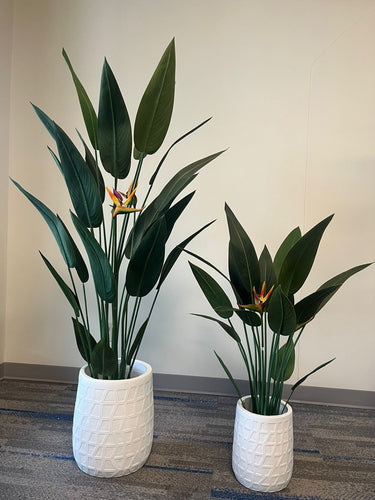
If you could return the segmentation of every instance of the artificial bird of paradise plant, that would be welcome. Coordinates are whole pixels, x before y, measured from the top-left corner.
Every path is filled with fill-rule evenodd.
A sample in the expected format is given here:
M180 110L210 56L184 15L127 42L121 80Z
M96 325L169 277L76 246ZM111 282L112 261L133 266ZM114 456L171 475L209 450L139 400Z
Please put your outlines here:
M229 244L228 257L229 277L202 257L185 250L185 251L215 270L221 277L229 283L234 294L235 306L218 282L203 269L190 262L191 269L202 291L219 318L198 314L197 315L218 323L237 344L242 359L246 368L250 399L246 399L253 413L264 415L276 415L282 412L295 389L311 375L334 360L334 358L322 364L296 382L291 388L291 392L285 404L281 405L284 382L292 376L295 364L295 349L305 328L348 278L371 264L364 264L349 269L328 280L313 293L296 302L295 295L306 281L312 267L323 234L333 216L327 217L303 235L298 227L289 233L272 259L266 245L258 258L254 247L249 237L227 204L225 209L229 234ZM215 351L215 354L242 401L243 397L229 369L221 357ZM235 324L234 317L240 322L240 328Z
M73 207L70 216L87 254L88 266L62 219L14 180L12 181L42 215L54 236L66 265L69 282L59 274L49 260L42 254L42 258L73 310L73 326L78 349L88 365L90 375L95 378L118 379L129 377L153 310L160 288L185 246L208 225L202 227L178 245L166 256L166 245L176 222L194 195L193 191L176 201L182 191L193 181L200 169L216 158L220 153L212 154L181 169L172 177L153 200L149 201L154 182L172 147L206 123L202 122L173 143L156 166L148 182L142 176L144 162L162 146L169 127L174 103L175 75L175 43L172 39L161 58L140 102L135 119L134 132L121 91L107 60L103 63L98 112L94 108L65 51L63 55L74 82L91 148L79 134L85 152L83 157L69 136L38 107L33 106L38 116L56 143L57 154L50 148L51 154L65 181ZM97 310L93 319L88 312L87 283L90 277L89 268L93 281ZM101 168L112 176L110 188L105 186ZM150 305L141 300L151 292L155 293ZM142 189L144 199L139 203L137 193ZM143 304L148 308L140 316Z

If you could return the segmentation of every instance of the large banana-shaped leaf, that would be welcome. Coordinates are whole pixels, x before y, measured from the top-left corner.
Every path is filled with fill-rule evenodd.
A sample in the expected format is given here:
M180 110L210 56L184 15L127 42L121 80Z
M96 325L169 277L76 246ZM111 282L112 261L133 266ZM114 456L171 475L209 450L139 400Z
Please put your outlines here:
M293 334L296 328L297 321L296 320L296 314L293 305L283 292L279 285L273 292L268 307L268 323L273 332L277 334L288 336Z
M91 360L91 364L95 372L105 377L112 377L117 372L118 366L118 361L116 356L113 350L105 339L101 339L96 345L92 353Z
M143 323L139 329L137 334L133 342L129 351L127 363L129 365L131 364L133 359L137 354L142 341L148 324L149 318L149 316Z
M291 390L291 394L293 393L295 389L305 381L308 377L316 372L322 368L326 366L335 360L337 358L334 358L320 365L310 372L300 379L292 386Z
M282 264L279 275L279 283L282 287L284 292L287 296L295 294L301 288L309 274L311 269L323 234L333 215L331 215L320 222L298 240L290 250L286 256Z
M101 247L93 235L85 226L75 214L71 212L71 216L75 227L80 237L88 255L96 290L99 296L105 301L112 303L116 297L116 281L106 255Z
M298 327L302 326L308 322L313 319L313 318L321 308L323 303L325 303L338 290L339 286L337 285L319 289L313 293L307 296L296 304L295 307L296 318Z
M235 312L242 321L246 324L250 326L257 327L259 327L262 323L260 315L253 311L245 309L234 309Z
M84 88L76 74L73 68L65 49L63 49L62 54L66 62L71 73L78 97L87 132L91 143L94 149L98 150L98 141L97 137L98 121L97 117L91 102Z
M215 350L214 352L215 354L222 367L232 384L238 395L239 399L242 399L242 395L236 382L233 377L231 373L222 359L216 352Z
M96 346L96 342L92 335L88 331L84 325L74 318L72 318L77 346L82 357L86 362L91 363L90 354Z
M274 258L274 269L277 277L278 277L281 267L286 256L290 250L301 237L301 231L299 227L297 227L290 232L284 240L280 246Z
M289 379L292 375L294 371L295 363L295 353L294 344L288 340L288 342L282 346L279 350L277 354L277 360L276 365L272 371L271 376L276 381L285 381Z
M78 298L76 295L61 277L52 265L44 255L40 252L41 257L54 278L67 299L72 307L77 318L80 314Z
M165 217L167 229L168 237L169 237L171 233L176 222L188 204L191 200L195 193L195 192L190 193L177 202L165 212Z
M127 109L119 87L111 69L107 61L105 60L102 72L98 118L98 141L101 161L106 171L110 173L115 179L124 178L128 175L131 163L132 139L131 125Z
M173 177L165 186L160 193L155 199L155 209L159 211L163 210L171 204L174 200L182 191L195 177L199 170L215 159L225 151L218 152L196 161L183 168L176 174Z
M59 126L55 124L56 134L56 142L61 163L61 167L72 202L77 215L86 227L98 227L103 220L102 205L97 183L88 166L76 147L67 135Z
M174 102L175 80L175 44L173 39L168 46L163 55L145 91L140 103L136 116L134 134L135 145L138 151L145 154L153 154L158 150L163 142L170 124Z
M176 145L181 141L197 130L209 121L211 118L205 120L195 127L186 133L174 142L171 145L163 156L158 165L154 173L151 177L149 182L150 186L154 184L155 179L159 172L161 167L165 161L169 153L175 145ZM139 155L140 153L138 152L137 154L138 158L139 159L138 153Z
M64 227L66 231L68 238L70 239L74 254L75 254L75 264L74 266L81 281L83 283L87 282L89 278L89 274L87 268L87 267L79 250L65 225L59 216L57 216L61 223Z
M59 247L61 253L67 266L71 268L75 267L76 263L76 255L71 238L67 230L59 218L43 203L23 188L15 181L11 179L13 183L28 199L42 216L48 225Z
M236 290L243 304L253 303L253 286L259 291L260 279L260 275L258 259L255 250L251 241L247 234L227 204L225 204L225 209L230 237L229 246L229 273L232 284Z
M97 184L99 190L101 201L104 202L105 196L105 185L103 177L95 159L93 155L89 149L86 143L83 139L80 133L77 131L85 150L85 159L86 163L90 170Z
M367 263L362 265L356 266L348 270L343 272L332 278L320 286L318 290L322 290L332 287L336 288L331 292L333 293L327 295L325 299L321 302L317 310L317 312L322 309L322 308L330 299L347 279L372 264L373 263Z
M159 281L157 288L159 289L162 284L173 267L178 258L182 252L189 242L210 225L215 221L211 221L211 222L205 225L191 235L174 248L172 250L165 261L162 269Z
M223 318L228 318L232 316L233 312L231 302L227 295L220 285L205 271L201 268L189 262L192 272L207 300L218 315Z
M54 140L56 140L56 132L55 125L54 121L49 118L40 108L31 103L32 106L37 115L47 130Z
M147 295L152 289L158 281L163 266L165 251L165 246L167 235L167 231L165 217L162 216L147 230L129 262L126 277L126 289L131 296L141 297Z
M199 170L219 156L224 151L222 151L206 157L190 164L179 171L165 186L159 194L147 208L142 213L139 217L136 224L130 234L126 246L125 253L128 259L132 252L136 250L139 243L148 229L158 217L166 212L176 198L183 190L196 176Z
M50 134L56 142L58 149L60 160L55 159L64 177L73 205L78 216L87 227L98 227L102 221L102 211L100 193L95 179L85 161L74 144L63 130L54 122L39 108L33 105L34 110Z
M268 250L267 246L264 246L263 250L259 258L260 282L261 283L265 283L265 294L267 294L270 289L275 286L277 281L272 259Z
M228 324L216 318L211 317L206 315L192 313L195 316L201 317L208 320L213 321L220 325L229 336L237 342L241 342L241 340L234 328Z

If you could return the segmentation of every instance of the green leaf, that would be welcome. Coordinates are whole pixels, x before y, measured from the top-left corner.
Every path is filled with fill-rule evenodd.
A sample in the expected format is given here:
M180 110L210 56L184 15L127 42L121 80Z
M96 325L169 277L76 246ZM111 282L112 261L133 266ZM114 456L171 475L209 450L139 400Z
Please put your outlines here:
M359 265L352 268L337 275L326 282L317 289L322 290L332 287L336 288L321 302L316 312L322 309L322 308L332 297L347 279L355 274L371 265L373 263L366 263L368 264Z
M102 163L106 171L110 173L115 179L124 178L128 175L131 163L132 143L132 134L130 121L127 109L119 87L111 69L106 59L103 65L100 94L98 121L98 139L100 155Z
M96 346L96 342L94 338L86 328L83 324L81 324L76 318L72 318L75 336L78 349L82 357L86 362L90 364L90 354Z
M220 356L214 351L215 354L225 372L232 384L238 395L241 400L242 398L242 396L237 384L236 383L234 379L229 370Z
M173 249L168 256L164 263L161 273L158 285L156 286L158 290L173 267L178 258L188 243L194 239L194 238L215 221L211 221L211 222L205 225L191 235Z
M136 116L134 134L135 145L138 151L148 154L153 154L158 150L163 142L170 124L173 109L175 86L175 44L173 39L168 46L163 55L142 97Z
M32 106L37 115L43 124L54 140L56 140L56 134L55 123L38 107L31 103Z
M57 216L43 203L23 188L15 181L11 179L13 183L28 199L42 216L48 225L59 247L61 253L67 266L71 268L76 266L76 256L70 235L65 227Z
M86 227L99 227L103 219L102 204L97 183L89 168L76 147L67 135L59 126L55 124L56 136L56 142L59 154L61 164L61 168L75 210L77 215Z
M137 334L133 342L129 351L128 358L128 364L130 365L132 360L137 354L142 341L148 324L149 318L149 316L143 323L139 329Z
M235 309L235 311L239 318L246 324L250 326L257 327L261 325L261 319L260 315L255 312L244 309Z
M229 247L229 272L231 281L233 286L237 292L243 304L253 303L253 286L259 291L260 279L260 273L258 259L255 250L251 241L247 234L227 204L225 204L225 208L230 238Z
M277 354L277 361L276 366L273 370L271 374L272 378L276 381L285 381L289 379L292 375L294 371L295 361L295 351L293 342L288 342L282 346L279 350Z
M296 328L296 315L293 304L289 300L279 285L273 292L271 296L268 308L268 323L273 332L282 335L288 336L293 334Z
M321 308L323 303L325 303L337 290L339 287L338 285L320 289L315 292L307 296L295 305L295 311L296 315L297 325L303 325L313 319L313 318Z
M212 317L206 315L191 313L195 316L201 317L208 320L213 321L220 325L229 336L237 342L241 342L240 338L234 328L229 325L229 324L225 323L222 321Z
M101 339L96 345L92 352L91 364L96 373L100 374L104 377L112 377L116 372L118 368L118 361L114 352L105 339Z
M284 260L286 256L290 250L301 237L301 231L299 227L297 227L290 232L284 240L280 246L275 256L274 261L274 268L277 278L278 276Z
M52 157L59 169L61 174L63 175L63 172L61 167L61 163L59 159L52 149L51 148L47 146L48 149Z
M72 66L68 56L64 48L62 54L66 62L71 73L78 97L87 132L91 143L94 149L98 150L98 141L97 137L98 121L97 117L91 102L84 88L76 74Z
M74 292L70 288L61 277L52 265L44 255L40 252L39 252L44 262L54 278L67 299L72 307L77 317L80 315L79 303L78 298Z
M308 377L335 360L337 358L334 358L320 365L316 368L303 377L294 384L291 389L291 393L308 378Z
M318 247L323 234L333 216L333 214L320 222L298 240L290 250L286 256L282 264L279 275L279 283L282 287L284 292L287 296L295 294L301 288L308 276L314 262Z
M103 177L95 159L93 155L89 149L86 143L83 139L81 135L77 129L77 132L80 138L85 150L85 159L86 163L90 170L96 182L99 192L102 203L104 202L105 196L105 185Z
M163 266L167 233L165 218L163 215L147 230L129 262L126 277L126 289L131 296L143 297L151 291L159 278Z
M230 318L233 314L232 306L230 300L224 291L214 278L213 278L205 271L199 267L189 262L192 271L201 289L211 306L220 317L225 318Z
M220 151L194 162L183 168L173 176L173 177L164 187L160 193L155 199L153 203L156 211L159 212L166 209L189 183L194 179L199 170L215 159L225 151Z
M191 200L195 193L195 192L190 193L184 197L176 203L165 212L165 216L168 238L171 233L176 222L188 204Z
M272 259L268 250L267 246L264 246L263 250L259 258L260 279L260 283L266 283L265 291L266 295L270 289L277 283L276 275L273 264Z
M74 266L81 281L83 283L87 282L89 278L89 274L87 268L87 267L79 250L69 232L62 220L61 220L59 216L57 216L61 223L64 227L66 231L67 235L70 240L73 250L75 257L75 264Z
M154 173L151 177L149 182L150 186L154 184L155 179L159 172L161 167L165 161L169 153L175 145L176 145L181 141L187 137L201 127L209 121L212 119L210 118L205 120L197 126L192 129L186 133L178 139L173 143L172 144L163 156L158 165ZM137 150L137 155L134 155L135 159L139 158L140 153Z
M105 301L111 303L116 299L117 291L115 278L106 255L93 235L85 226L76 215L71 212L72 220L86 250L89 259L96 290L99 296Z
M183 190L196 176L199 170L219 156L224 151L221 151L197 161L181 169L164 187L157 197L153 201L141 214L138 218L136 224L130 234L126 245L125 254L128 259L132 252L136 250L139 243L148 229L155 221L159 217L166 212L176 198Z

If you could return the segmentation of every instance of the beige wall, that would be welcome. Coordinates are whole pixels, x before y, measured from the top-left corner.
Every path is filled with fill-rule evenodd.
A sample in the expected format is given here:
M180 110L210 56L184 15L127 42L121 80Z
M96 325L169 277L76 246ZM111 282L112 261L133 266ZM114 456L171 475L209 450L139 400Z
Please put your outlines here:
M6 252L7 245L8 185L9 159L10 94L11 76L12 30L12 0L2 0L0 3L0 59L1 63L0 80L0 147L1 155L0 178L0 287L0 364L4 359L5 333L6 288L7 265Z
M217 222L191 246L225 270L227 237L223 205L226 200L248 230L259 252L266 241L272 254L286 233L298 224L304 231L332 212L336 214L326 234L310 280L303 292L310 292L333 275L357 264L374 260L375 252L375 134L375 0L357 0L318 2L314 0L231 0L182 1L170 0L79 0L15 0L12 81L10 174L67 220L67 199L62 181L45 147L52 142L32 112L29 100L40 106L72 135L75 127L83 128L71 79L60 53L65 46L91 97L96 103L103 57L107 56L124 92L130 114L134 116L141 94L165 46L175 35L177 51L177 86L175 111L168 142L211 115L212 122L173 152L163 175L168 178L167 168L181 167L212 152L228 147L229 151L197 177L197 193L189 212L175 234L175 243L207 221L217 218ZM13 188L9 196L8 271L6 342L5 361L76 366L82 364L74 343L69 310L41 261L37 249L41 249L58 268L61 262L53 240L41 219ZM351 279L306 330L298 355L296 378L336 355L336 362L310 379L310 385L375 391L373 360L374 347L375 267ZM245 375L234 344L212 325L190 315L190 311L211 314L184 261L180 262L164 289L141 354L160 373L223 377L212 350L219 352L238 378ZM150 170L158 159L149 159Z

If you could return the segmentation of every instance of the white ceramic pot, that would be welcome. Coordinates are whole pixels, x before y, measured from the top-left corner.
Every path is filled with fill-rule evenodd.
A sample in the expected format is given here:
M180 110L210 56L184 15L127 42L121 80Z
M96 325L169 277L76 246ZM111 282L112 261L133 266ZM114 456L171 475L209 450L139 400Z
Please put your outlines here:
M241 400L237 400L232 457L232 467L237 480L246 487L256 491L269 492L279 491L287 486L291 478L293 466L293 422L292 409L288 404L283 414L268 416L258 415L245 409ZM250 400L249 395L242 400ZM285 406L283 401L280 410Z
M87 372L87 365L80 369L73 423L73 454L79 468L87 474L100 477L116 477L132 473L144 465L150 453L153 439L154 411L152 369L147 363L137 360L134 365L131 379L115 380L92 379Z

